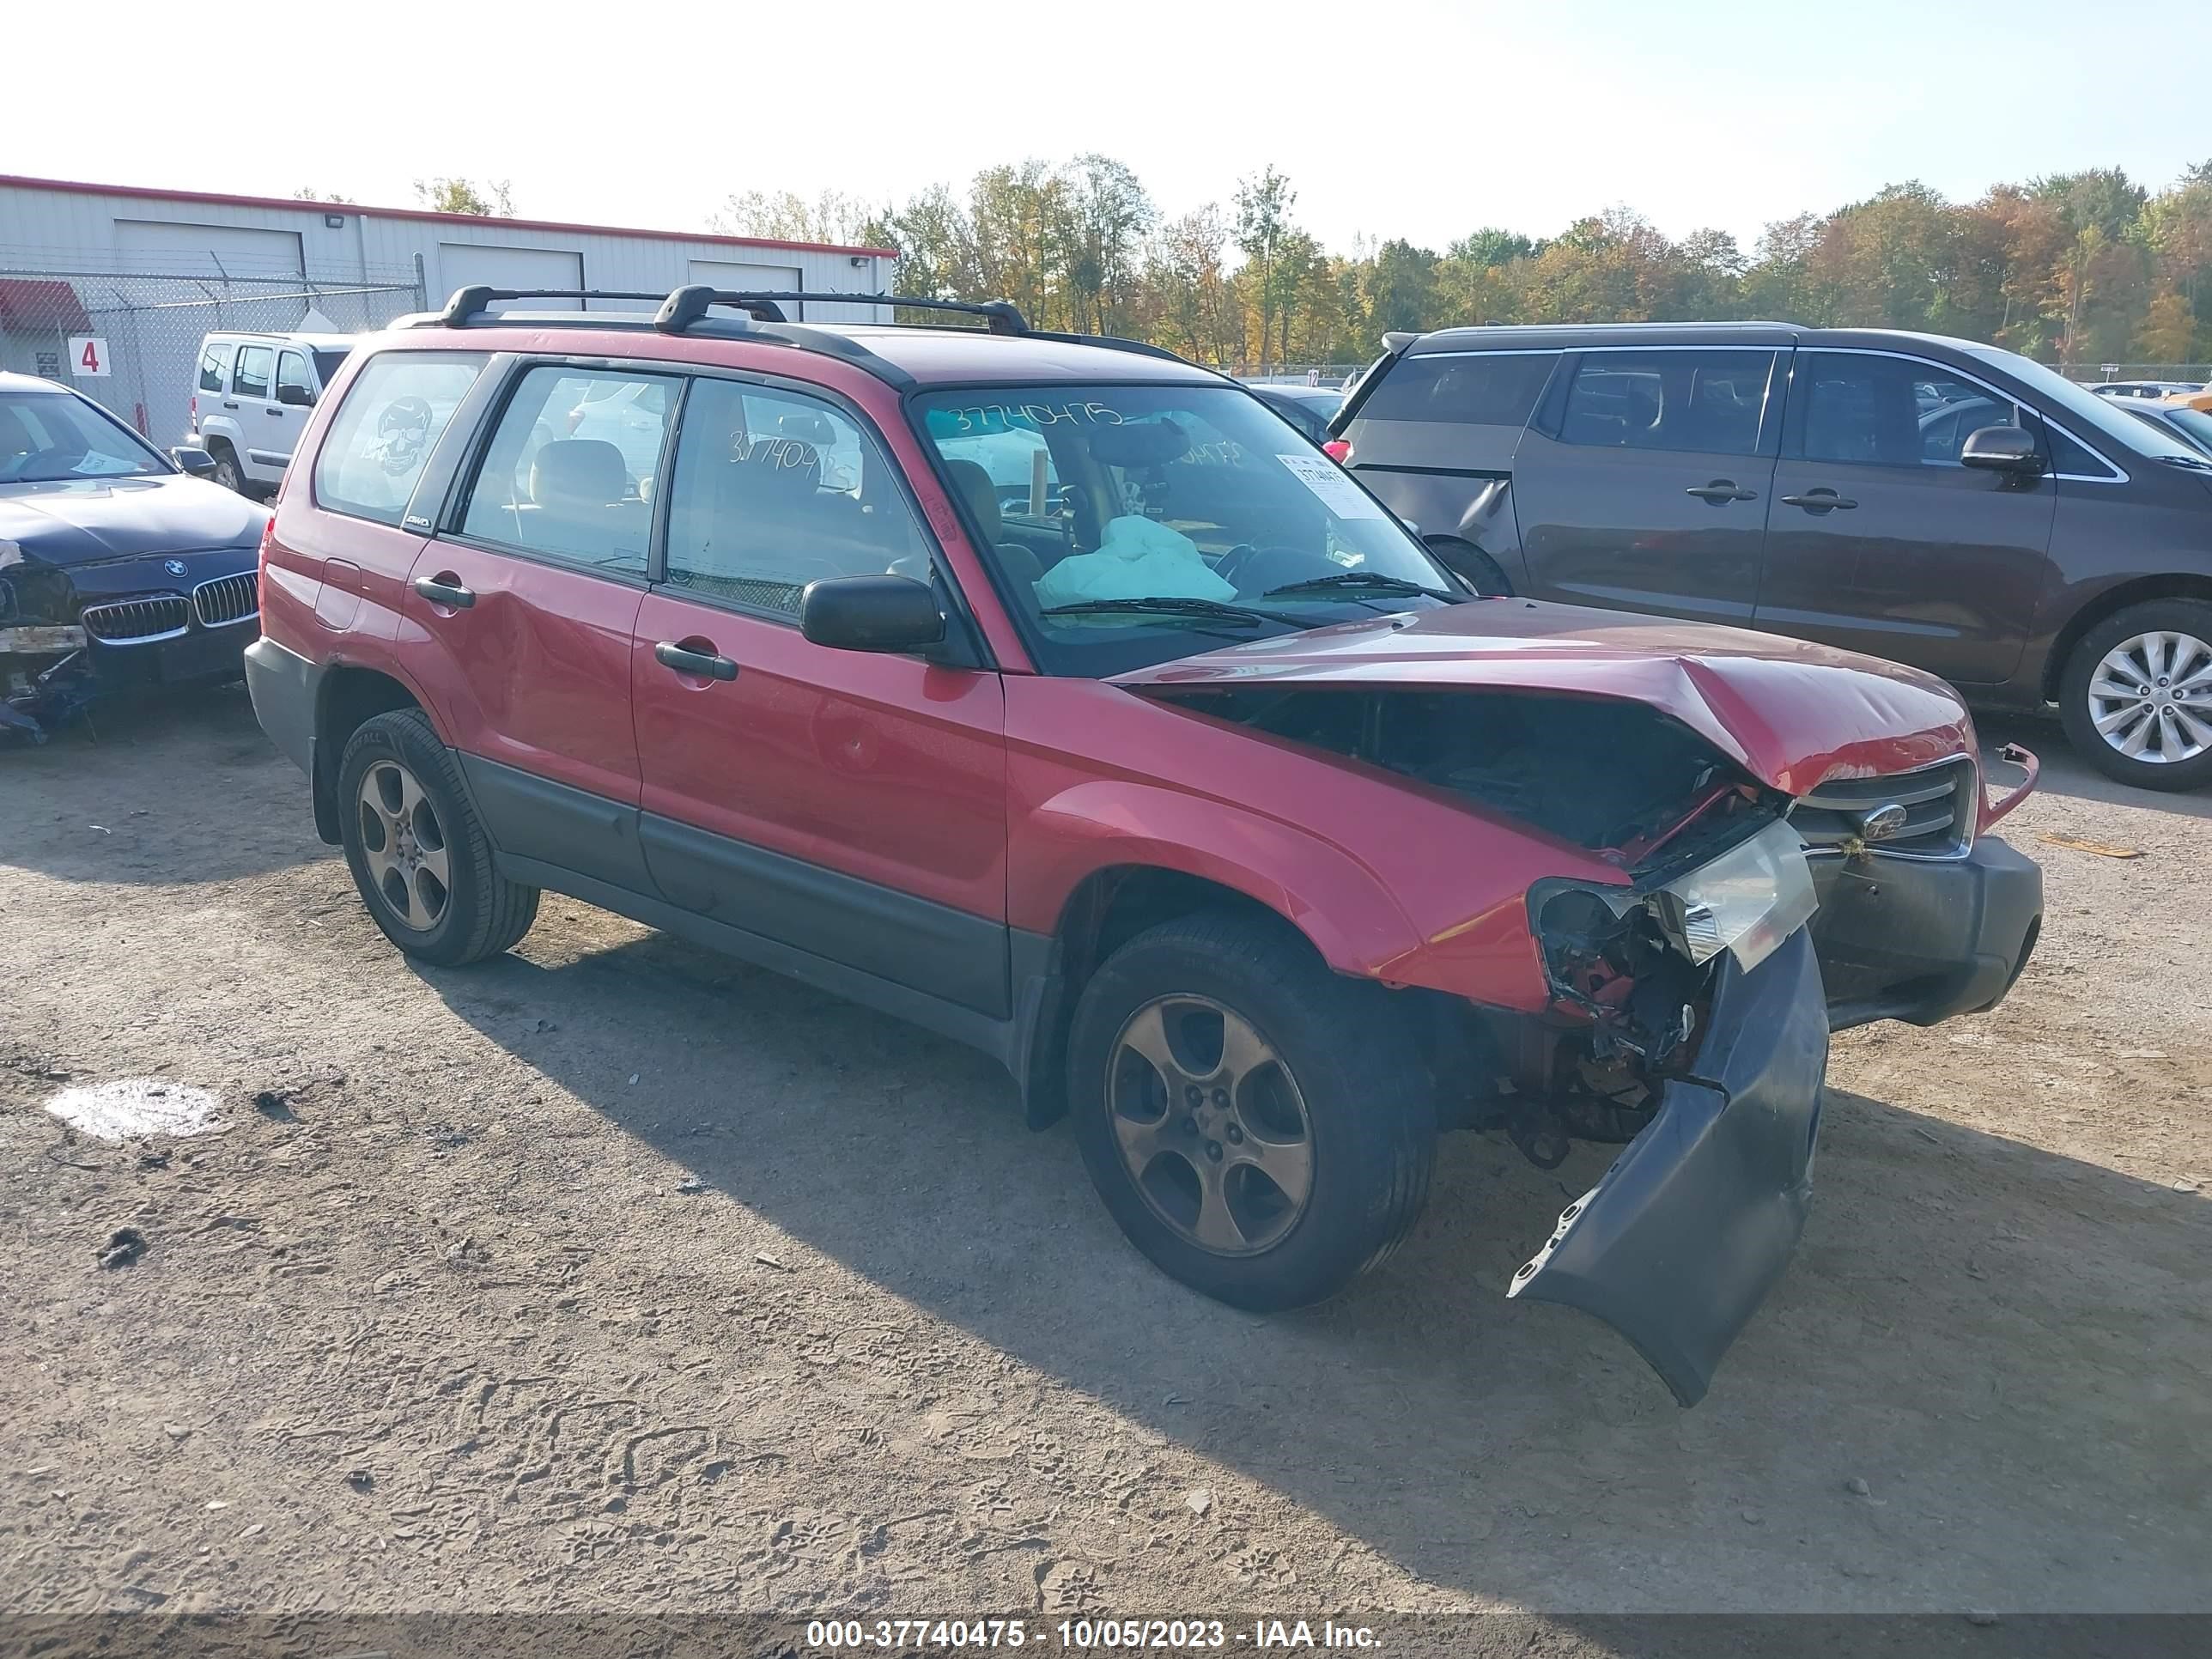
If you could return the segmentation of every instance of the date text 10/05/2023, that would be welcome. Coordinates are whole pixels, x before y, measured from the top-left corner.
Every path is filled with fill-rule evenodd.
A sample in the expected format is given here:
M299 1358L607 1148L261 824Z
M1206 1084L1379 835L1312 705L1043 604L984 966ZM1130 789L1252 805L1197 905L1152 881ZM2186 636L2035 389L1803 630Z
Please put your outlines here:
M1370 1626L1300 1620L1137 1619L1085 1618L1043 1623L1018 1619L931 1619L811 1620L805 1630L807 1647L819 1650L960 1650L1042 1645L1082 1650L1164 1651L1233 1648L1372 1650L1381 1645Z

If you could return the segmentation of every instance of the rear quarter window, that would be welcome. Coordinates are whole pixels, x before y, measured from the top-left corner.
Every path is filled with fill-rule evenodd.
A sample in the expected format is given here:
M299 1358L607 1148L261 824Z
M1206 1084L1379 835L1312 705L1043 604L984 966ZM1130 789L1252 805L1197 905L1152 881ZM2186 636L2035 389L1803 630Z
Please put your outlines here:
M224 378L232 348L226 344L210 343L204 347L199 362L197 389L204 392L220 392L224 389Z
M481 353L393 351L378 356L353 379L314 458L313 489L317 506L338 514L398 526L431 453L488 359Z
M1479 352L1408 356L1387 367L1345 434L1352 443L1354 465L1481 470L1509 469L1520 438L1559 360L1559 352Z

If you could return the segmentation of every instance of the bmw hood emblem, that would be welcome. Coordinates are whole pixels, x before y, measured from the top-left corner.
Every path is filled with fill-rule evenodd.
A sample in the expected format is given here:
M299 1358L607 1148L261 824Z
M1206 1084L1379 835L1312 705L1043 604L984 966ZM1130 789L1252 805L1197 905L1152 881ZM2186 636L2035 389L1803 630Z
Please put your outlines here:
M188 567L184 561L175 558L171 558L165 561L162 568L173 577L181 578L188 574Z

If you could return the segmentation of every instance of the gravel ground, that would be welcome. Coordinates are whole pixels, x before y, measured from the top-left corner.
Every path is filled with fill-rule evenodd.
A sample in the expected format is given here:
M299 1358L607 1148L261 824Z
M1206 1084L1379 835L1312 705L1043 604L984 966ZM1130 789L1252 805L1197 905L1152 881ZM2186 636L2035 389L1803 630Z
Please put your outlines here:
M235 689L103 721L102 734L0 758L0 1609L708 1609L1101 1611L2202 1609L2212 1607L2211 1018L2211 798L2154 798L2102 783L2066 757L2055 731L2008 727L2054 762L2008 833L2045 864L2051 907L2039 955L2003 1009L1929 1031L1885 1024L1838 1040L1812 1224L1794 1265L1697 1409L1685 1413L1610 1331L1567 1310L1501 1300L1507 1278L1605 1162L1598 1149L1547 1175L1484 1136L1447 1140L1431 1206L1407 1249L1333 1305L1291 1318L1239 1316L1167 1282L1124 1244L1091 1194L1064 1127L1030 1135L991 1066L941 1041L556 897L515 955L472 970L424 970L388 948L310 824L304 781L269 749ZM72 1133L44 1109L58 1091L134 1077L211 1091L220 1124L198 1137L111 1144ZM2124 860L2048 843L2054 835L2141 853ZM100 1265L124 1228L144 1241L128 1265Z

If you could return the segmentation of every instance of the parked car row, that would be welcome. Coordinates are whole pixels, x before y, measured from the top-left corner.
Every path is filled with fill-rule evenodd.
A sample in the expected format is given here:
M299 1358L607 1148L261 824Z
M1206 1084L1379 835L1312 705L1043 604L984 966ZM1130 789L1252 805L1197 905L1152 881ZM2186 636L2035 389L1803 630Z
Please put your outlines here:
M1549 1167L1579 1138L1625 1148L1515 1278L1510 1293L1580 1307L1620 1329L1685 1404L1694 1401L1792 1252L1805 1219L1830 1030L1875 1018L1936 1021L1996 1006L2037 943L2040 872L1990 831L2033 782L1993 793L1958 696L1929 674L1830 648L1716 626L1480 595L1364 489L1245 390L1166 353L1031 331L1011 306L990 309L990 330L787 325L774 302L680 289L655 316L488 313L484 290L360 343L313 415L262 550L263 632L246 653L252 698L378 926L404 952L448 965L503 952L530 928L543 889L566 892L951 1035L1005 1064L1032 1124L1067 1115L1100 1197L1132 1243L1172 1276L1238 1307L1279 1310L1326 1297L1391 1251L1423 1206L1441 1128L1492 1127ZM1641 371L1624 363L1592 392L1590 420L1631 419ZM1711 376L1700 408L1725 422L1755 391L1742 370Z
M1940 675L1979 707L2039 710L2056 701L2075 747L2117 780L2172 790L2212 781L2212 459L2182 431L2088 392L2016 354L1955 340L1885 331L1731 324L1464 329L1395 337L1333 423L1332 453L1422 533L1432 550L1484 590L1745 626L1876 655Z

